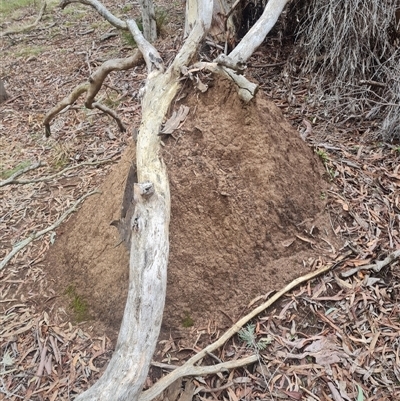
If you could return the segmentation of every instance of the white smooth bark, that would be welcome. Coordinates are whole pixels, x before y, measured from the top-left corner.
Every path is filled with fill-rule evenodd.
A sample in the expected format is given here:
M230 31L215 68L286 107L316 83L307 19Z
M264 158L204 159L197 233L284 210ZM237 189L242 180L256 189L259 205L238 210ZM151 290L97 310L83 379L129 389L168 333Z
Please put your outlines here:
M205 28L211 23L212 0L204 1L198 9L202 14L168 71L163 72L162 61L151 45L143 39L132 21L128 21L128 26L136 41L149 67L149 72L142 104L142 120L137 141L137 174L139 183L134 186L135 211L130 222L131 234L129 289L124 315L115 351L102 377L88 390L76 398L77 401L137 401L140 395L157 342L162 320L166 293L167 271L169 248L170 196L168 178L166 168L159 154L161 141L159 135L164 118L179 88L180 68L191 60L206 32Z
M273 27L281 14L288 0L269 0L262 15L259 19L247 33L236 47L232 51L229 56L233 61L240 62L246 62L254 52L262 43L267 35Z
M157 38L157 34L156 19L154 5L152 0L138 0L141 8L141 12L143 25L143 34L145 39L150 42L154 42Z

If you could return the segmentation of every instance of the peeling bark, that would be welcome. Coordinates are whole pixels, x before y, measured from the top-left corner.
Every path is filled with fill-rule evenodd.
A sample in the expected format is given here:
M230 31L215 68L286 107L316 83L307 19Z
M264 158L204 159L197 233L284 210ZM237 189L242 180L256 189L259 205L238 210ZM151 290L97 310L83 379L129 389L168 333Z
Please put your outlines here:
M179 90L181 73L190 63L205 35L211 27L213 11L213 0L187 0L187 39L166 72L163 61L155 48L142 34L133 20L122 21L115 17L97 0L62 0L62 6L75 2L90 5L113 25L121 29L128 29L134 38L147 65L148 73L142 104L142 118L137 141L137 182L128 191L133 193L134 210L124 222L126 231L130 231L130 249L129 290L123 319L115 351L103 375L94 386L76 398L77 401L136 400L150 400L162 387L161 383L154 391L141 392L157 342L162 320L166 292L167 268L169 248L170 194L166 167L159 155L161 126L171 104ZM270 0L264 13L253 32L254 38L249 37L232 52L230 56L217 58L215 62L199 64L198 68L207 68L214 72L222 73L234 81L241 95L248 102L254 95L258 87L230 68L243 72L245 68L244 63L264 39L288 0ZM50 111L45 118L45 126L49 133L51 119L64 108L74 102L82 93L87 92L86 107L97 107L106 112L94 99L108 73L115 69L127 69L137 62L137 54L128 59L107 62L93 74L88 83L78 86L73 92ZM152 2L141 0L140 4L144 7ZM208 371L205 367L190 372ZM148 14L151 21L153 11L149 8ZM191 357L190 363L201 358ZM220 0L220 2L230 4L228 0ZM174 376L163 381L173 380Z

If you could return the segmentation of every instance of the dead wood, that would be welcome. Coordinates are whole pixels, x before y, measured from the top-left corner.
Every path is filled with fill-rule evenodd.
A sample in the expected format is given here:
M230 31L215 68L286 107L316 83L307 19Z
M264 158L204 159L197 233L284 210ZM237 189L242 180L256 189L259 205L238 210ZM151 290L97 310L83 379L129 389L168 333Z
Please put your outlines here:
M2 270L13 257L20 251L32 242L47 233L54 230L56 228L72 213L77 210L77 206L81 203L88 197L99 192L95 191L91 191L80 198L75 202L73 206L63 213L60 218L56 220L53 224L46 228L36 233L32 233L29 237L21 241L14 246L12 250L0 263L0 270Z
M94 161L89 162L85 162L68 167L56 173L43 177L24 180L16 180L17 177L27 172L35 169L45 165L40 162L36 163L23 169L18 171L11 176L7 179L0 182L0 187L7 185L17 184L22 185L41 182L45 182L50 181L65 174L70 171L84 166L96 166L114 162L116 160L116 156L120 156L120 152L105 159Z
M341 276L346 278L351 276L362 270L371 270L375 272L376 273L380 272L382 268L386 266L400 257L400 250L396 250L388 255L386 258L373 264L365 265L358 266L345 272L341 273Z
M333 264L323 266L315 271L309 273L294 280L275 294L268 300L256 308L251 312L242 318L227 331L216 341L205 348L189 359L186 363L162 378L148 390L144 391L139 398L140 401L151 401L175 381L180 378L187 376L206 374L221 372L215 364L216 371L213 371L214 366L203 367L204 371L199 367L193 365L198 362L212 352L224 345L230 338L241 330L244 325L274 303L289 291L301 284L329 271L341 263L346 255L337 262ZM242 366L256 362L258 358L256 354L251 357L248 357L234 361L228 366L235 367ZM228 365L224 365L227 370Z
M85 103L85 107L91 109L96 108L108 114L116 120L120 131L125 131L125 127L117 114L106 106L94 101L95 97L102 86L103 82L109 73L115 70L126 70L134 67L140 64L142 60L142 56L139 51L135 51L134 55L125 59L112 59L105 62L92 75L87 82L79 85L67 96L62 100L47 113L44 119L43 124L45 128L45 134L48 138L51 134L50 123L62 110L71 105L84 93L87 92Z
M243 101L247 103L254 98L258 90L258 85L253 83L248 80L242 75L238 74L233 70L225 66L221 66L218 62L211 63L205 62L198 62L191 67L186 73L191 73L201 69L205 69L209 71L220 75L227 78L233 82L239 96Z
M6 180L0 181L0 187L1 187L15 183L16 183L16 180L15 179L19 176L27 172L35 169L43 165L42 164L39 160L39 162L33 164L22 169L17 171L8 178Z
M116 17L100 2L96 0L61 0L59 7L63 9L68 5L74 3L78 3L91 6L93 8L98 12L98 14L108 21L112 25L116 28L123 30L127 30L126 22Z

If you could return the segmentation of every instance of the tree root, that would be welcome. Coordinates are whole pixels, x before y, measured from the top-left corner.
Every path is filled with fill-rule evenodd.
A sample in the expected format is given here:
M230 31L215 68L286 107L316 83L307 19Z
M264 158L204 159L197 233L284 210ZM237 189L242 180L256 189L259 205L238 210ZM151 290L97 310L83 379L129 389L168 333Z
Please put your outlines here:
M101 193L97 191L91 191L80 198L75 202L73 206L63 213L59 219L54 223L50 226L36 233L32 233L29 237L23 240L14 246L11 252L1 261L0 266L0 272L4 268L11 259L21 250L33 241L39 238L45 234L53 230L59 226L70 214L76 210L77 206L81 203L88 197L94 194Z

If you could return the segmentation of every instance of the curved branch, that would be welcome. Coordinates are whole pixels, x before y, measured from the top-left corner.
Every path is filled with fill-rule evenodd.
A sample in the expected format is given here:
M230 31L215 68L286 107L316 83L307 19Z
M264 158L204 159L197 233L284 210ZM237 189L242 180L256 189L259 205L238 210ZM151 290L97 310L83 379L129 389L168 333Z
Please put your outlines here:
M163 61L156 48L147 41L139 29L135 21L131 19L127 21L127 26L144 58L146 63L148 72L149 74L153 71L154 67L159 71L162 72L164 71L164 66Z
M105 105L102 104L98 102L95 102L92 104L93 108L96 108L102 111L106 114L115 119L116 122L121 133L122 132L126 132L126 129L121 120L115 111L114 111Z
M13 29L10 29L6 31L2 32L0 32L0 37L3 37L7 35L16 34L28 31L34 28L41 20L44 14L47 5L46 1L44 1L37 18L33 23L25 26Z
M134 55L128 58L122 59L113 59L105 62L93 73L88 82L79 85L66 97L62 100L46 114L45 118L43 123L45 127L45 134L47 138L51 135L50 124L54 117L65 108L73 104L82 93L87 92L87 96L85 102L85 107L91 109L94 107L99 109L106 113L116 120L121 132L126 130L116 113L107 107L97 102L94 104L94 99L101 88L103 82L109 73L115 70L126 70L138 65L142 60L142 55L137 49Z
M96 11L112 25L118 29L127 30L127 24L122 20L114 16L103 4L96 0L61 0L59 6L63 9L68 5L72 3L79 3L93 7Z
M258 20L229 55L232 60L238 62L246 62L254 52L262 43L267 35L273 27L281 14L288 0L269 0L262 15Z
M85 83L79 85L66 97L62 100L47 113L43 122L45 129L45 134L48 138L51 134L50 124L54 117L65 108L71 105L76 101L79 96L88 90L90 83Z

